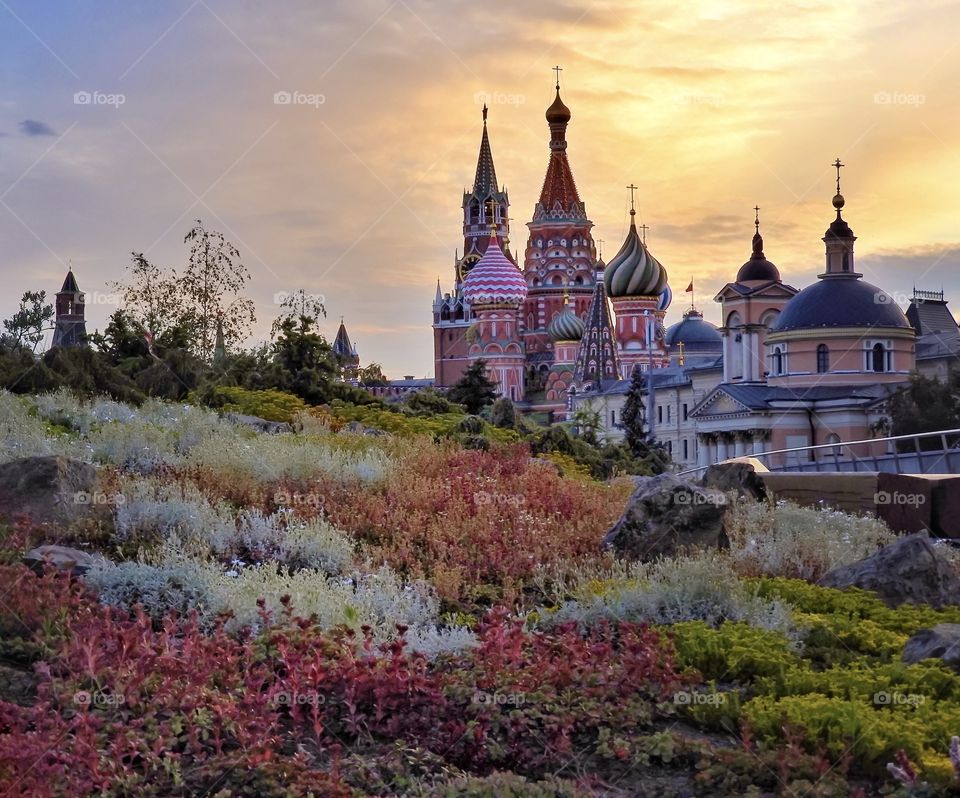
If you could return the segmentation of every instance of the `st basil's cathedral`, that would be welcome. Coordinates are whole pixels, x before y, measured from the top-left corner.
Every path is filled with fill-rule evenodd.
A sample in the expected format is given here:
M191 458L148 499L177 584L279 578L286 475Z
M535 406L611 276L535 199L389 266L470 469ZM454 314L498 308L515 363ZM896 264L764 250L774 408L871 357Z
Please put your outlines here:
M605 382L628 379L636 366L645 371L669 364L664 317L672 296L665 268L651 255L637 229L633 207L629 232L617 255L606 265L599 255L584 202L579 195L567 154L566 130L572 113L562 100L558 82L555 97L545 114L549 132L549 156L543 185L530 222L522 267L516 254L510 253L509 202L507 190L498 183L487 126L487 107L483 108L483 127L474 182L462 198L464 253L455 257L453 290L444 293L438 281L433 310L436 386L442 388L453 385L472 361L483 360L501 395L525 403L530 410L561 417L569 408L570 397L580 391L597 389Z

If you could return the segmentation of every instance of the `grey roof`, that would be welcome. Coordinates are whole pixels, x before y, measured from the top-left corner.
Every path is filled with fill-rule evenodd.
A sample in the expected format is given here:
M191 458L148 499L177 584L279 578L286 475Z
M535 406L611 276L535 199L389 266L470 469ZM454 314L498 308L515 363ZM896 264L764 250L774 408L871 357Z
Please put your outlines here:
M433 387L435 380L432 378L421 378L417 379L400 379L387 381L387 385L390 387Z
M933 300L914 297L911 301L906 311L906 317L915 330L918 336L923 336L937 334L940 339L960 338L960 328L952 314L947 307L947 301Z
M916 360L932 359L944 357L960 357L960 336L951 336L938 333L933 333L918 337L916 341Z
M748 384L726 383L720 385L703 400L698 408L711 398L717 391L721 391L752 410L768 410L776 402L821 402L842 399L852 400L862 406L868 406L884 399L897 390L899 386L890 384L842 385L827 385L791 388L783 386L771 386L764 384Z
M881 327L909 329L911 325L903 313L890 296L879 288L863 281L853 274L821 275L817 282L804 289L787 303L771 329L773 333L797 329L848 327Z
M679 344L683 343L686 352L714 352L718 353L722 351L722 338L716 326L704 320L702 314L691 309L684 316L682 320L670 326L666 332L665 343L672 349L679 348Z

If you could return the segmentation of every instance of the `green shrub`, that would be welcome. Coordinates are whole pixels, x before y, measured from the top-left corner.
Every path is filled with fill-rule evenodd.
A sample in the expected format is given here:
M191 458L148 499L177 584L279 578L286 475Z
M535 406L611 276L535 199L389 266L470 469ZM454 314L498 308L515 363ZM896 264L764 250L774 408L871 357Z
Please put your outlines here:
M727 622L715 629L703 621L691 621L674 624L670 627L680 664L697 670L708 680L723 682L735 681L748 684L764 677L781 677L790 668L797 665L799 658L789 639L783 633L756 628L745 623Z
M210 401L210 405L227 411L254 416L271 421L291 423L297 415L307 406L300 397L277 390L250 390L240 387L219 386L213 389Z

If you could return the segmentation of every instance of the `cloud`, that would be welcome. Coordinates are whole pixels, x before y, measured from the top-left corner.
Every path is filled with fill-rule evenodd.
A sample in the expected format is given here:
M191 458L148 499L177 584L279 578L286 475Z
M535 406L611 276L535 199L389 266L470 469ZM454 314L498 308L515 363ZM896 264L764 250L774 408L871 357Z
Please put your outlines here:
M31 137L42 136L56 136L55 131L45 123L40 121L28 119L19 123L20 130L23 134Z

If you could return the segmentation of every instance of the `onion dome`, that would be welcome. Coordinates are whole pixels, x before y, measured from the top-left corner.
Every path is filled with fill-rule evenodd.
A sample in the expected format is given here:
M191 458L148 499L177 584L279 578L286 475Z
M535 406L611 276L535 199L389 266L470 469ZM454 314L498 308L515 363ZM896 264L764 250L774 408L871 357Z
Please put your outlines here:
M494 228L485 253L470 270L463 284L463 296L473 306L488 304L497 304L518 305L526 298L527 290L526 281L519 269L504 253Z
M551 321L547 328L548 333L553 341L578 341L582 338L585 328L585 322L570 309L569 299L565 298L564 306L560 313Z
M571 115L571 111L563 102L560 97L558 84L556 88L556 94L555 99L546 111L545 116L548 123L553 123L564 124L570 121Z
M846 327L875 328L910 328L910 323L893 299L881 289L854 277L837 276L833 278L823 278L799 292L788 302L772 327L771 333L799 329L814 329Z
M658 305L657 310L662 311L666 311L672 303L673 296L671 288L667 285L661 293Z
M682 343L685 354L721 354L723 345L722 336L716 327L703 319L703 314L691 307L684 315L682 320L670 326L666 333L665 342L672 352L678 352Z
M660 295L667 286L667 272L660 262L651 255L640 238L635 223L635 210L631 209L630 213L631 217L630 228L626 240L617 254L607 265L604 271L604 280L607 293L611 298Z
M781 281L781 276L777 267L765 257L763 250L763 240L759 230L759 220L758 216L759 208L757 208L757 216L755 220L756 230L752 243L752 254L749 260L744 263L738 272L736 282L761 281Z

